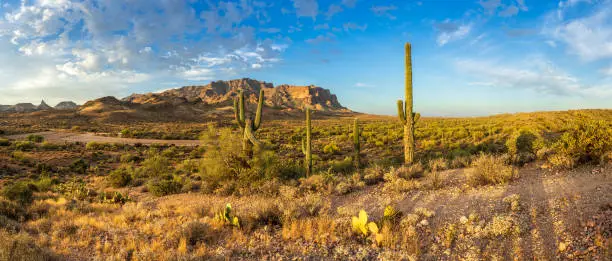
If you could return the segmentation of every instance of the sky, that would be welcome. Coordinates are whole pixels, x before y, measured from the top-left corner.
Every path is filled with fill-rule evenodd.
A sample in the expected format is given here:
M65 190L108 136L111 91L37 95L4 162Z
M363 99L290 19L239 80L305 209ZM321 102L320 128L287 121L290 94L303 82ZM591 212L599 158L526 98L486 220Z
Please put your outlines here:
M231 0L223 1L121 0L0 0L0 105L27 102L37 104L43 99L51 105L68 99L80 103L104 96L125 97L132 93L153 92L188 85L203 85L215 80L227 80L247 77L277 84L314 85L329 89L338 96L340 103L356 111L392 115L396 113L396 100L404 98L404 43L412 43L415 110L426 116L471 116L518 112L591 108L612 108L612 0L367 0L285 0L281 1Z

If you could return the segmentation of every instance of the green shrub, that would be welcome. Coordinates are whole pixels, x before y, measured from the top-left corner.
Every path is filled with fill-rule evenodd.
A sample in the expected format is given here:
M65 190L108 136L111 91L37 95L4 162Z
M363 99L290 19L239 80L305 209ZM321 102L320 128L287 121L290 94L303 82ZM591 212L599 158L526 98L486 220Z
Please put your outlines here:
M76 160L69 166L70 170L76 173L81 174L85 174L87 171L89 167L89 164L83 159L79 159L77 160Z
M336 160L332 161L330 165L329 170L336 173L340 173L347 174L353 171L354 169L354 165L351 157L345 157L345 159L343 160Z
M110 185L115 188L124 187L128 185L131 182L132 178L132 173L135 171L129 166L124 166L122 167L117 169L113 171L107 176L107 180Z
M73 179L67 182L59 184L55 187L55 191L59 193L63 194L70 199L83 200L87 198L91 195L91 191L87 188L85 182L77 179Z
M567 164L563 164L570 168L578 164L594 161L598 162L610 151L612 151L612 128L606 121L589 121L585 122L577 122L561 136L559 140L552 145L555 151L556 157L549 157L549 160L557 158L559 162L565 162L570 161L573 163ZM555 166L555 162L549 162Z
M27 140L33 142L40 143L44 141L44 137L40 135L32 134L31 134L26 137Z
M341 151L340 150L336 143L332 141L328 144L324 146L323 152L326 154L337 154Z
M473 164L474 168L467 172L468 180L473 185L500 184L505 184L512 180L518 176L517 170L510 166L506 165L504 157L483 154L474 160Z
M102 192L98 194L98 199L101 203L114 204L124 204L130 200L129 196L121 194L121 193L117 191L111 192Z
M53 179L47 176L42 176L40 179L32 183L38 189L36 190L42 192L46 191L50 191L53 185L57 184L57 180L55 179Z
M141 170L143 175L149 177L160 177L166 175L170 173L170 164L169 159L160 155L153 155L145 160L142 164Z
M0 146L8 146L10 145L10 141L9 140L4 138L0 138Z
M25 151L29 151L35 148L36 148L36 146L33 142L29 141L18 141L14 143L14 145L16 150Z
M179 193L181 191L182 185L182 184L176 181L172 180L153 180L148 183L148 189L153 195L158 196L162 196Z
M2 192L3 196L10 200L12 200L24 205L31 203L33 199L33 192L37 189L34 185L29 182L20 181L10 185L7 185L4 187Z

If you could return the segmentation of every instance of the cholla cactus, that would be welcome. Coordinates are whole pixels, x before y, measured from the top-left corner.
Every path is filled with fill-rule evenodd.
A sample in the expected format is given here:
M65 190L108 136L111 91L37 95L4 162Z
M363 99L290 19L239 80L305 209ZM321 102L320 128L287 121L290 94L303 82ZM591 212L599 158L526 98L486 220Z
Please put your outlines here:
M312 153L311 148L312 150L311 141L311 113L309 108L306 108L306 140L302 139L302 151L305 157L305 161L306 175L307 177L310 176L312 169Z
M414 127L421 115L413 112L413 104L412 81L411 44L407 42L405 46L406 56L405 61L406 65L405 86L405 95L406 101L399 100L397 101L398 115L404 126L404 156L405 164L412 164L414 160L415 146Z
M264 90L261 88L258 100L258 105L254 122L251 115L248 119L245 115L245 100L243 91L241 90L238 98L234 99L234 104L235 118L237 123L243 132L243 150L247 156L252 156L252 146L253 144L256 148L260 148L262 144L259 140L256 139L254 132L258 130L261 125L261 118L263 106L264 98Z
M355 154L354 159L355 167L358 168L360 167L360 132L359 125L357 117L354 121L353 136L353 142Z

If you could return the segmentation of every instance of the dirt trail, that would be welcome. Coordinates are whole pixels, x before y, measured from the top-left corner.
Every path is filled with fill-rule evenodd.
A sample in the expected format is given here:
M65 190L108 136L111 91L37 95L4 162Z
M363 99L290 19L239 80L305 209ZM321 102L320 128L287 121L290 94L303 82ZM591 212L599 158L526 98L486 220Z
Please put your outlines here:
M44 136L45 140L53 143L74 142L79 142L86 143L90 142L109 143L134 144L140 143L141 144L173 144L177 146L197 146L201 144L199 140L167 140L123 138L113 137L99 136L94 133L76 133L56 131L47 131L43 132L7 136L7 138L17 140L24 140L29 134L34 134Z

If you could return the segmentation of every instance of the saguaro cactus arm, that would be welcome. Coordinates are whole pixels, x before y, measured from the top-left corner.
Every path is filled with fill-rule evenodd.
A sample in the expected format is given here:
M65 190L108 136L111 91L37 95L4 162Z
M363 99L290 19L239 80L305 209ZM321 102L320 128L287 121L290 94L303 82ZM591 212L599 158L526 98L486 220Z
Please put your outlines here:
M261 120L263 107L264 101L264 90L262 89L260 89L260 91L258 99L258 104L255 119L253 129L254 131L258 130L261 124Z
M245 138L249 140L256 148L260 148L262 147L262 143L258 140L257 139L254 134L252 128L252 121L249 119L247 119L245 127L245 133L244 131Z
M400 121L404 124L406 123L406 119L404 106L404 102L402 100L398 100L397 103L398 115L400 119Z

